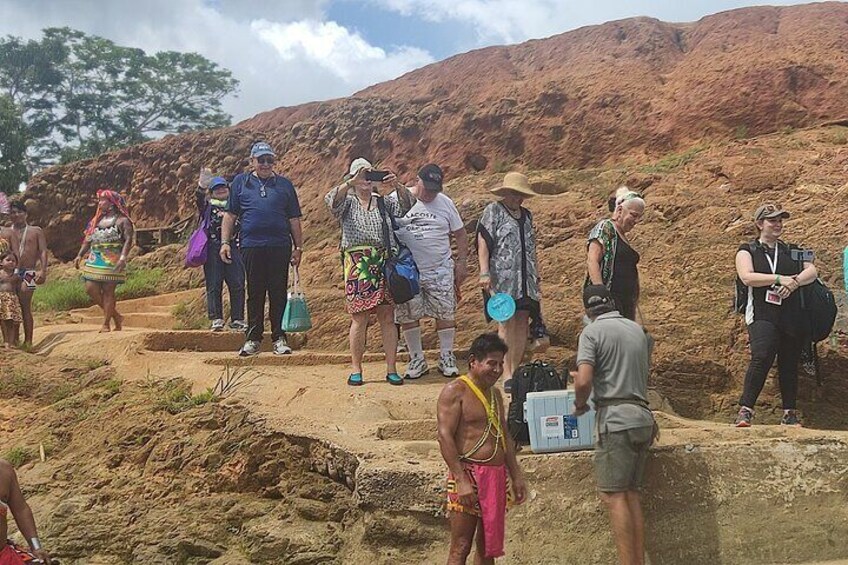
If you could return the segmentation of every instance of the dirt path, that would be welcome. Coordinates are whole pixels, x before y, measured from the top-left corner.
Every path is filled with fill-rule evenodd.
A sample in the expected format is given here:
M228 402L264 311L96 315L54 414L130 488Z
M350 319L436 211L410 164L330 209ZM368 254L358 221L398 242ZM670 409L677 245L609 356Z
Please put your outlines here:
M446 380L434 370L420 380L395 388L383 380L385 367L374 361L365 364L365 387L347 387L347 356L341 353L303 350L280 358L267 353L245 360L236 357L241 335L166 331L128 326L123 332L97 334L98 324L67 324L37 328L38 356L107 360L121 380L140 382L157 382L177 377L188 380L196 393L214 386L223 373L240 373L243 384L232 396L272 431L326 442L323 460L312 460L313 469L353 488L357 504L368 511L345 534L358 540L348 551L345 563L430 563L444 560L446 535L443 519L438 517L444 469L435 438L435 400ZM768 426L739 430L720 423L688 420L666 413L657 413L664 432L654 454L645 507L652 543L652 563L727 563L745 556L749 563L807 562L848 556L848 516L844 503L848 433ZM522 455L532 489L531 502L511 513L506 563L561 563L580 558L587 563L609 562L612 548L605 515L593 491L590 452L542 456ZM786 517L802 511L810 519L799 525ZM165 309L168 298L158 297L154 306ZM571 541L564 547L556 541L561 534ZM558 517L556 529L549 525L552 515Z

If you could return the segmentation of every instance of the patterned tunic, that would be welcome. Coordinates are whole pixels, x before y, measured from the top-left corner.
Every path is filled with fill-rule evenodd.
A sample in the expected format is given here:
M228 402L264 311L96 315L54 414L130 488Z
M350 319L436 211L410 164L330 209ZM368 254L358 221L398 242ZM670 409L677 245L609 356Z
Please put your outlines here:
M508 294L517 300L525 298L538 302L540 298L540 288L536 252L536 246L532 214L522 206L520 219L513 218L501 202L493 202L486 207L478 223L478 233L482 235L488 247L490 255L489 264L490 281L493 292Z
M120 284L126 281L126 270L116 270L124 244L123 234L117 224L113 224L107 227L98 226L88 238L91 246L89 254L81 270L83 279L95 282Z
M338 190L347 190L343 185L330 191L325 197L325 202L333 215L340 223L342 228L341 249L346 250L356 247L367 246L378 248L384 248L383 220L380 214L376 197L372 196L369 206L364 208L354 194L348 194L336 208L332 205ZM395 217L401 217L410 209L399 200L397 191L383 198L388 212ZM397 247L393 237L389 238L393 248Z

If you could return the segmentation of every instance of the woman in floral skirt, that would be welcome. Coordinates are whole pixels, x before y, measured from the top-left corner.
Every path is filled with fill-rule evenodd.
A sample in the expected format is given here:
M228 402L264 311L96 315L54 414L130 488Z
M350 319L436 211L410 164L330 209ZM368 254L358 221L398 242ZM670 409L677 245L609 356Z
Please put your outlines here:
M394 321L394 306L385 285L383 267L386 257L384 221L388 227L391 246L395 245L390 220L381 213L380 198L387 213L400 218L411 208L415 200L407 188L398 182L394 174L390 174L381 181L366 181L366 174L373 170L372 164L362 157L352 162L346 181L326 194L325 201L334 217L340 222L342 234L341 249L345 281L346 310L352 316L349 337L352 360L352 371L347 381L350 386L363 385L362 360L364 355L368 317L373 311L379 319L387 367L386 380L393 385L402 385L403 381L396 368L397 331ZM383 198L380 190L392 192Z

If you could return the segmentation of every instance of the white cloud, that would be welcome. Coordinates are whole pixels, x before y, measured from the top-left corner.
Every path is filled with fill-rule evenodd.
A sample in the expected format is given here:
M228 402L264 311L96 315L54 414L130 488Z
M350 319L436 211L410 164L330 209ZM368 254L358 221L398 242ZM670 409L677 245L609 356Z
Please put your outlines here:
M404 15L434 22L454 21L470 26L476 36L476 45L490 45L496 43L515 43L535 38L542 38L584 26L637 16L648 16L667 21L694 21L713 13L751 5L783 5L808 3L816 0L685 0L597 0L590 2L583 0L366 0L372 5Z
M372 84L393 78L432 61L432 57L423 49L401 46L387 50L370 44L360 35L335 22L325 20L325 9L330 0L262 0L250 2L230 0L113 0L109 2L26 0L1 0L0 5L0 34L39 38L42 27L67 26L150 52L169 50L197 52L231 71L241 84L239 94L224 101L225 110L237 121L274 108L345 96Z
M543 37L564 31L570 12L567 6L577 4L563 0L370 0L374 4L406 16L412 16L435 22L454 20L471 24L481 43L503 42L513 43L530 38Z
M363 87L384 80L396 77L406 71L433 62L432 57L424 50L408 47L401 47L390 53L379 47L371 45L359 34L351 31L335 22L301 21L283 24L259 20L252 23L253 30L266 42L274 47L282 59L289 61L300 59L308 60L330 71L349 84L357 84Z

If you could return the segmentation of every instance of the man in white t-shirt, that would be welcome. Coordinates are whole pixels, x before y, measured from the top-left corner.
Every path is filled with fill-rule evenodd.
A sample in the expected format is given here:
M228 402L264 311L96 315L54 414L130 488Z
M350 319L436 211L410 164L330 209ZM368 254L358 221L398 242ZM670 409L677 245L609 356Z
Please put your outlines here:
M408 379L417 379L429 371L423 352L421 336L420 319L429 317L435 319L440 345L440 359L438 367L444 376L453 377L459 374L453 349L455 333L455 317L457 290L467 276L467 238L463 222L453 201L442 193L443 172L436 164L427 164L418 173L417 184L411 190L418 200L404 217L397 220L398 226L397 236L411 251L419 270L421 292L409 302L396 306L395 314L397 322L401 324L411 359L403 376ZM457 256L454 262L451 249L451 237L455 240Z

